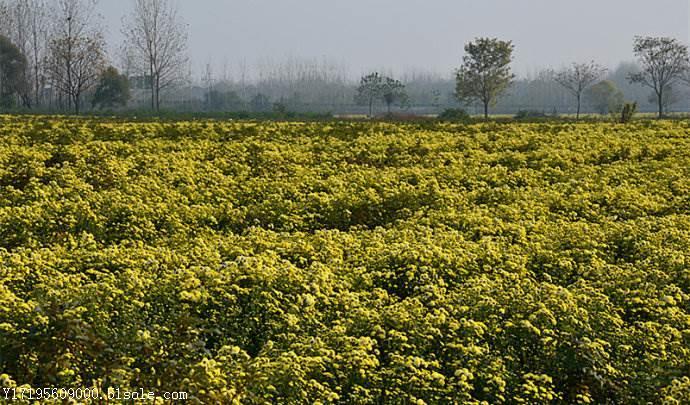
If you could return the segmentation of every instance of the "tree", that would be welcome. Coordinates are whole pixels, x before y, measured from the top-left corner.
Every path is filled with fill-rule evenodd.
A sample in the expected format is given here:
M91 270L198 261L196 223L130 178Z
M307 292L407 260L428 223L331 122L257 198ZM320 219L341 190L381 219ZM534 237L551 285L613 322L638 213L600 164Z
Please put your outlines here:
M118 105L125 106L129 100L130 96L130 87L128 78L122 74L114 67L110 66L101 73L93 98L92 104L100 108L111 108Z
M632 83L637 83L650 88L654 91L658 108L658 118L664 117L664 92L678 80L682 79L688 68L688 47L673 38L663 37L635 37L633 50L640 63L642 70L636 73L631 73L627 79Z
M585 92L585 98L592 107L600 114L606 114L619 111L624 102L624 95L612 81L604 80L588 88Z
M27 15L28 37L28 47L27 51L29 63L29 69L31 72L31 77L33 97L35 105L40 105L42 101L42 90L45 85L45 71L44 62L49 41L48 34L49 9L44 0L24 0L28 11Z
M680 101L680 97L676 89L673 85L669 85L663 90L662 105L664 111L668 111L671 106L672 105ZM653 104L657 102L657 95L653 92L648 96L648 101Z
M391 105L396 102L403 106L407 102L408 96L405 90L405 85L398 80L393 79L389 77L385 77L382 83L381 88L381 96L383 100L387 106L387 111L389 115L391 112Z
M577 104L576 120L580 117L582 95L586 89L597 81L606 73L606 69L592 61L589 63L574 63L568 68L566 68L555 74L554 80L575 96Z
M253 112L267 112L271 110L272 106L269 98L265 94L259 93L252 98L250 102L250 106Z
M14 96L23 94L27 86L26 77L27 60L16 45L11 42L7 37L0 35L0 106L8 107L14 104Z
M214 89L206 94L206 108L210 111L242 111L245 107L245 103L241 98L236 91L225 91ZM262 106L270 103L267 101L261 101L257 103L262 105L261 109L266 108Z
M355 102L360 105L368 105L368 116L371 117L373 113L373 107L376 100L382 97L384 78L378 72L374 72L362 77L359 85L356 91Z
M82 95L94 87L105 65L105 43L102 34L93 23L94 3L80 0L59 0L57 6L55 24L48 52L46 67L52 86L67 97L68 108L72 108L77 115L81 111Z
M503 41L493 38L479 38L465 45L465 54L463 58L463 64L456 73L456 96L461 102L468 103L479 100L483 105L485 118L488 118L488 112L489 106L495 105L498 98L503 95L513 82L515 75L511 73L510 65L514 48L512 41Z
M125 23L123 30L127 42L132 48L132 52L142 67L150 77L151 105L155 111L160 111L160 92L169 87L179 80L184 75L188 59L186 54L188 37L186 26L178 15L177 10L170 0L134 0L134 8Z
M45 84L45 77L43 63L49 39L48 32L49 23L48 19L49 9L45 0L12 0L4 6L0 6L0 21L3 21L1 32L5 33L27 58L26 80L28 84L21 96L25 105L40 104L42 90Z

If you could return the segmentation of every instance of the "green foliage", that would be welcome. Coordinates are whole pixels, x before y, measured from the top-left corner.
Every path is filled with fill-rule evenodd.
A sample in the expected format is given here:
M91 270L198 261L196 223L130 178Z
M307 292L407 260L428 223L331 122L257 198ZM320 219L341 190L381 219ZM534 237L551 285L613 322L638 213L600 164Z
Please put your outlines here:
M0 116L0 386L143 387L155 391L189 391L193 403L492 403L688 403L690 361L690 187L688 122L581 123L514 123L240 122L236 121L120 122L83 118Z
M620 112L624 103L624 95L617 87L615 83L609 80L604 80L592 86L586 91L585 95L588 101L597 112L603 115L615 112Z
M480 102L484 107L485 118L488 118L488 108L496 103L499 97L505 93L512 83L515 76L511 71L510 67L514 46L511 41L503 41L493 38L479 38L465 45L465 53L462 66L458 70L456 74L456 96L463 103Z
M15 103L15 97L20 96L25 96L28 86L26 75L27 64L27 60L18 47L10 41L7 37L0 35L0 107L12 107Z
M408 101L408 96L405 90L405 85L398 80L393 79L389 77L385 77L383 84L382 82L381 96L387 107L388 114L392 113L391 112L391 107L394 103L398 103L401 106L405 105Z
M440 115L439 113L438 119L442 121L457 122L468 122L471 118L469 114L463 109L450 108L444 110Z
M355 102L360 105L368 106L368 114L371 118L373 114L373 107L377 101L383 101L387 107L387 113L391 115L391 106L396 103L402 107L409 101L408 96L403 83L398 80L385 76L380 75L377 71L361 78L355 97Z
M637 111L637 102L633 102L633 103L626 102L622 107L620 117L620 122L623 123L629 123L633 118Z
M93 105L100 109L126 105L130 98L130 88L129 81L124 74L120 74L115 67L110 66L102 72L98 81L92 101Z
M529 110L520 110L515 114L514 119L518 120L539 119L548 118L547 114L541 111Z
M355 97L355 102L360 105L364 105L368 106L368 115L371 117L373 113L373 107L375 102L382 97L385 80L377 71L361 78Z

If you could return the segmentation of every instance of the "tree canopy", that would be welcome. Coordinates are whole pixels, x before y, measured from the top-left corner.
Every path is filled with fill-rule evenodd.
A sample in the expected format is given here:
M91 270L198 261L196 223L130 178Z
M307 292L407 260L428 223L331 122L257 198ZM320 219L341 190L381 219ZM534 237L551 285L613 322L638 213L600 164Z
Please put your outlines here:
M677 39L665 37L635 37L633 51L637 57L642 70L629 75L629 81L651 88L656 96L658 107L658 118L664 117L664 105L668 102L664 94L674 83L683 78L688 69L689 61L688 47L681 43Z
M102 73L97 84L92 103L99 108L111 108L117 106L125 106L130 98L130 86L127 77L119 72L115 67L110 66Z
M600 114L606 114L619 111L624 102L624 95L618 88L615 83L609 80L604 80L589 87L585 93L585 97L589 104Z
M603 67L593 61L589 63L573 63L570 67L557 72L554 78L556 82L562 86L576 97L577 103L576 117L578 120L580 116L582 96L585 90L602 77L608 71Z
M364 76L360 79L360 83L356 91L355 100L357 104L368 106L368 115L373 116L373 107L377 101L382 101L386 104L388 113L390 114L392 105L398 103L402 106L407 102L409 98L405 89L405 85L399 80L374 72Z
M16 45L11 42L7 37L0 35L0 106L9 107L13 106L17 97L23 93L27 86L26 76L27 60Z
M494 38L478 38L465 45L465 54L463 58L463 63L456 73L456 96L461 102L468 103L478 101L483 105L485 118L488 118L488 107L494 105L499 97L505 93L512 83L515 76L511 71L510 65L514 48L512 41L504 41Z

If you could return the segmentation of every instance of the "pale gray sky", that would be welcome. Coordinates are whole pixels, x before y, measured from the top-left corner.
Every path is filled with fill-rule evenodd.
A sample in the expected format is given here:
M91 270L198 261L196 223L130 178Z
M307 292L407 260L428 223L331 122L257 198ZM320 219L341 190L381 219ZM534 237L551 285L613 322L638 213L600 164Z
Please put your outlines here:
M190 55L198 72L210 57L217 66L225 59L232 66L243 60L250 66L264 57L279 61L289 56L305 58L326 58L346 64L351 74L356 75L368 69L386 67L398 72L410 69L420 69L449 74L459 63L464 43L477 36L493 36L513 40L516 46L515 70L522 74L547 66L557 67L573 61L595 60L610 67L622 60L631 60L631 42L634 35L666 35L688 41L690 14L687 0L382 0L178 0L180 12L190 27ZM102 0L98 8L105 18L111 43L120 41L121 18L131 6L130 0Z

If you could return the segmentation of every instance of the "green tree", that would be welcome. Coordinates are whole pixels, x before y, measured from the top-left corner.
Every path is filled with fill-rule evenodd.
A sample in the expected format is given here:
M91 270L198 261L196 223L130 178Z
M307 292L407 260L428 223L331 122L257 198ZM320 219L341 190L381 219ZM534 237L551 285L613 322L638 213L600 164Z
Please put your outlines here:
M406 104L408 100L408 96L403 83L398 80L389 77L385 77L381 86L381 96L387 107L388 114L392 113L391 112L391 107L395 102L402 106Z
M111 66L101 73L93 98L92 103L99 108L111 108L118 105L125 106L130 98L130 87L128 79L124 74L120 74L116 68Z
M514 48L512 41L504 41L493 38L479 38L465 45L465 54L463 58L463 63L456 73L456 96L461 102L468 103L476 101L481 102L484 108L484 115L487 119L489 106L495 105L496 101L511 85L515 76L511 71L510 65Z
M650 88L654 91L658 108L658 118L663 117L665 103L664 92L685 75L688 69L688 47L674 38L662 37L635 37L633 50L642 68L640 72L630 74L628 78L631 83L637 83Z
M592 61L589 63L574 63L569 67L558 72L554 75L554 80L575 96L577 102L576 119L579 119L581 107L582 96L586 89L602 77L607 72L605 68Z
M93 90L105 66L106 60L105 40L95 19L94 3L83 0L59 0L55 12L55 25L51 40L49 44L45 67L48 79L52 88L62 95L66 96L69 108L73 108L74 113L79 114L84 96Z
M585 100L601 115L619 111L624 102L624 95L618 88L615 83L609 80L605 80L591 86L585 93Z
M377 72L361 77L355 98L355 102L360 105L368 105L368 116L371 117L373 113L373 107L376 100L381 98L383 94L384 77Z
M9 107L14 104L15 96L24 93L28 85L26 79L27 58L21 52L18 47L11 42L8 38L0 35L0 106Z

